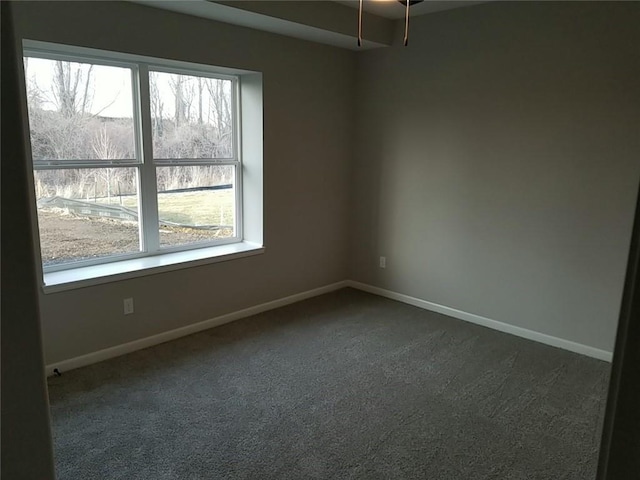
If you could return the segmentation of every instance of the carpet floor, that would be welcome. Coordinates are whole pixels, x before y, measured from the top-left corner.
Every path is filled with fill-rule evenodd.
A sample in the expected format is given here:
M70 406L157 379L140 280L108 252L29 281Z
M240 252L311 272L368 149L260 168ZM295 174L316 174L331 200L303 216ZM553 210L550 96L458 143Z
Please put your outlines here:
M432 480L493 479L589 480L594 479L609 372L609 364L351 289L344 289L98 364L68 372L48 381L58 479L428 479Z

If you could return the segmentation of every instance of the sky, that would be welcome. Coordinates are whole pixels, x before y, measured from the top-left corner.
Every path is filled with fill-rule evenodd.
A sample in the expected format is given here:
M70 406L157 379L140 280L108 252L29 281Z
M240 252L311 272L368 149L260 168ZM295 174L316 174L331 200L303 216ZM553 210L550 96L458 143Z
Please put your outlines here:
M121 67L94 65L91 74L90 92L91 102L89 113L105 117L126 118L133 118L132 73L131 69ZM52 88L56 61L47 59L29 57L25 64L25 73L28 85L37 85L46 100L42 107L47 110L57 110ZM170 74L156 73L156 83L163 102L163 117L170 118L174 116L174 96L169 84ZM89 68L89 64L71 62L72 72L81 71L84 79ZM205 113L212 102L205 88L203 95L203 106ZM195 81L196 77L187 77Z

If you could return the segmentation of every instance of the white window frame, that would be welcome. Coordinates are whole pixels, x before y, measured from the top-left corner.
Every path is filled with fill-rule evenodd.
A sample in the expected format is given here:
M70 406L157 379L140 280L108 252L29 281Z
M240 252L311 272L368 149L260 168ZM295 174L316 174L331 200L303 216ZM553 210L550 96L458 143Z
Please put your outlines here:
M137 168L138 174L140 252L110 255L96 259L82 260L42 267L45 291L56 291L142 275L150 269L170 270L262 253L264 249L262 241L262 77L259 73L194 63L35 41L23 40L23 56L57 60L85 62L101 65L131 68L134 106L135 159L81 161L77 160L32 161L31 169L88 168ZM231 80L234 110L233 158L209 159L153 159L149 83L149 71L162 72ZM158 197L156 175L156 168L194 165L233 165L235 170L235 221L233 237L170 247L160 247L157 203ZM242 161L243 133L246 129L242 123L242 114L249 110L251 127L255 135L249 148L253 162L253 191L250 196L243 190L245 166ZM250 216L252 221L250 240L244 237L244 205L247 198L251 200ZM247 76L253 104L248 107L241 102L241 84L243 75ZM35 195L32 185L33 209L35 215ZM36 242L39 247L39 234L36 228ZM26 121L27 141L30 137ZM25 96L23 109L27 112Z

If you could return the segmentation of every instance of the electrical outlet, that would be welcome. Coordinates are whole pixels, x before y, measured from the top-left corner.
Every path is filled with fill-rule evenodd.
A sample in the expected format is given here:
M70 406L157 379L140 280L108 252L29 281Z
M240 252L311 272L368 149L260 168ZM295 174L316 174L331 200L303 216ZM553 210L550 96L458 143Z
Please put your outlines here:
M134 303L133 298L127 298L123 300L124 310L124 315L134 314Z
M380 256L379 261L379 267L384 269L385 267L386 269L386 257L382 256Z

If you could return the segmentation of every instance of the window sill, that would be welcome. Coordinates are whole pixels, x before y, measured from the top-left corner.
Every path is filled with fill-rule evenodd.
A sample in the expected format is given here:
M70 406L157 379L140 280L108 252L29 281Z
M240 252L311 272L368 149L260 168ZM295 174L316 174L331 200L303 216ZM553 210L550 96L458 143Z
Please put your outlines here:
M60 271L45 273L43 290L46 294L86 287L170 271L214 263L261 254L266 250L263 246L247 242L237 243L158 255Z

